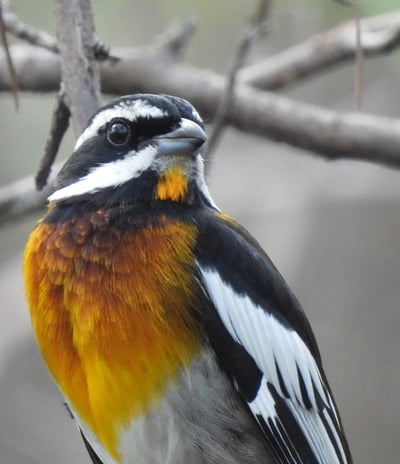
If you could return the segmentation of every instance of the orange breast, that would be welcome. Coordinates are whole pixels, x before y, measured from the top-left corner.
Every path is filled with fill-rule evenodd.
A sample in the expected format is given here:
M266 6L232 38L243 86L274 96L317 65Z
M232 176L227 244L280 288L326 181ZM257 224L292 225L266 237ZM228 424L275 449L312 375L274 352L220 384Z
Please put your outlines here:
M26 248L24 271L33 327L43 356L53 376L70 403L113 457L118 460L118 431L130 423L133 417L143 415L150 406L156 406L171 381L176 379L180 369L189 363L199 350L199 340L194 321L189 310L195 298L194 292L192 251L196 235L195 226L162 220L159 225L135 232L109 227L107 214L100 211L95 215L61 223L40 223L32 233Z

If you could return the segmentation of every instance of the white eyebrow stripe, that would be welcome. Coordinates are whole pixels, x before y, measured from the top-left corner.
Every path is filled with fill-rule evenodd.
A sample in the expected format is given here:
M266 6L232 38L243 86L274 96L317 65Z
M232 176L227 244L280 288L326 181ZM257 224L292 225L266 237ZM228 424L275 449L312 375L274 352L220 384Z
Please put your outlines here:
M99 129L105 125L106 123L114 118L123 118L133 122L139 118L144 118L161 117L167 114L166 112L155 106L149 104L144 100L139 99L137 100L132 100L120 102L112 107L104 109L95 115L93 119L77 140L74 148L75 152L84 142L97 134Z
M72 184L58 190L48 197L48 201L54 201L61 200L85 194L94 193L101 190L112 187L117 187L130 180L139 176L150 167L154 160L157 150L155 146L149 145L139 152L133 151L129 152L125 157L112 162L97 165L90 170L89 173Z

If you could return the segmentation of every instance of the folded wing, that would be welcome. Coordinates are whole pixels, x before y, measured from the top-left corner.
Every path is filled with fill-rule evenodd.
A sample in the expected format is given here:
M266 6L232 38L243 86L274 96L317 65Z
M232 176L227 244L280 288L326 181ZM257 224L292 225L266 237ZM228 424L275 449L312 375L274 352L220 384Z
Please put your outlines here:
M200 281L211 304L207 317L208 335L223 368L247 403L249 410L255 418L277 462L284 464L343 464L352 462L337 410L323 371L317 346L309 325L300 307L281 277L260 247L240 226L222 219L203 223L203 237L210 237L206 245L200 240L197 252ZM252 379L245 375L246 370L252 373ZM230 343L229 354L225 348Z

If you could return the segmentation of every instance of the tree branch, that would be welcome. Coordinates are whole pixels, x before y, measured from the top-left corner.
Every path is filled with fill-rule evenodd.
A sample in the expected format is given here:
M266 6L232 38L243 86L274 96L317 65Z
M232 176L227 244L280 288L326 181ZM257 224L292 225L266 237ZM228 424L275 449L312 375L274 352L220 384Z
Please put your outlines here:
M357 44L354 26L354 22L349 22L324 33L314 36L302 43L286 50L267 59L245 68L240 71L239 76L241 82L262 89L273 90L285 87L337 66L354 60L357 52ZM388 53L400 46L400 11L364 19L360 21L362 50L365 58Z
M44 208L47 198L51 192L51 187L47 186L42 191L38 192L35 187L33 175L27 177L0 188L0 226L22 218L28 214L33 213ZM55 178L53 175L51 185ZM60 166L59 165L55 171L59 170Z
M94 53L96 44L95 30L90 0L55 0L55 12L57 36L57 42L61 57L61 65L67 105L70 109L73 129L76 137L80 134L90 117L99 108L100 95L99 65L96 61Z
M55 38L46 32L32 27L22 22L3 2L3 16L4 24L8 33L12 34L13 36L29 43L46 49L55 53L58 53L58 47Z
M229 113L227 122L240 130L289 144L296 147L308 150L328 158L360 159L400 167L400 123L393 119L383 117L360 114L339 113L239 84L235 90L235 105ZM116 65L102 64L102 83L104 92L114 94L126 94L136 92L170 93L189 99L207 119L214 115L224 93L225 79L214 72L201 70L177 63L156 53L144 53L140 50L122 48L115 51L121 59ZM57 57L44 50L23 46L12 46L14 64L20 80L20 89L37 90L36 83L41 84L41 90L45 90L41 77L46 76L46 90L57 90L59 82L59 66ZM0 88L4 88L5 75L0 57ZM29 80L22 72L29 66ZM168 65L168 73L163 72ZM313 131L313 124L318 129Z
M271 90L286 86L340 64L344 64L353 60L357 49L353 23L347 23L325 33L315 36L300 44L259 63L243 68L239 73L239 80L243 83L260 88ZM361 20L362 38L362 47L365 57L369 57L389 53L400 46L400 11ZM27 49L20 46L12 46L14 62L19 61L20 68L19 77L21 90L44 91L54 90L54 73L58 71L54 63L46 67L52 74L48 75L35 65L35 60L40 59L39 65L43 64L42 60L43 54L32 49L28 49L32 56L27 53ZM125 58L127 54L132 61L145 61L148 55L150 67L154 62L155 53L158 57L164 43L168 46L164 47L165 55L174 49L169 40L169 34L165 34L158 41L158 46L154 52L154 46L138 49L124 50ZM173 38L172 44L186 45L195 29L195 23L188 20L180 25L174 27L176 35L171 34ZM9 90L10 86L9 79L5 73L4 60L0 57L0 91ZM107 69L103 73L107 78Z

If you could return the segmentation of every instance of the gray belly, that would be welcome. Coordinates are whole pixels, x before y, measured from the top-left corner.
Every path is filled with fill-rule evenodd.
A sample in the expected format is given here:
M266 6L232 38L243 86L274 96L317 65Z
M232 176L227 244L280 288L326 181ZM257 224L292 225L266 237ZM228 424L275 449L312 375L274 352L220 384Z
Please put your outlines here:
M269 464L273 462L259 430L251 416L233 390L231 384L220 371L212 353L206 351L182 373L179 384L170 388L169 392L160 405L143 418L135 420L123 434L120 444L120 449L124 464Z

